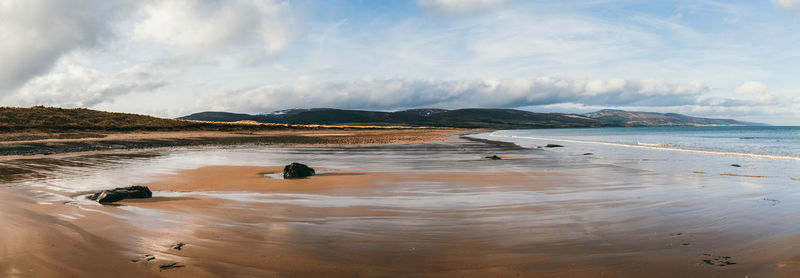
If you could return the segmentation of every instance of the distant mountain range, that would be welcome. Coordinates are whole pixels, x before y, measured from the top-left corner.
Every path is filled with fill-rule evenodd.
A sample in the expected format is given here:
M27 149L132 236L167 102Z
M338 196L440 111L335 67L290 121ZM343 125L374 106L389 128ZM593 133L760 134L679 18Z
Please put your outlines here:
M765 126L767 124L750 122L746 122L730 119L718 119L694 117L675 113L634 112L620 110L607 109L585 114L583 115L600 121L608 125L621 126Z
M228 122L251 121L266 123L347 125L392 125L476 128L511 129L537 128L594 127L670 126L751 126L765 124L745 122L728 119L715 119L694 117L671 113L635 112L616 110L605 110L584 114L548 113L539 113L510 109L458 109L454 110L438 109L415 109L390 112L334 109L328 108L316 108L312 109L292 109L257 115L223 112L201 112L178 118L186 120Z

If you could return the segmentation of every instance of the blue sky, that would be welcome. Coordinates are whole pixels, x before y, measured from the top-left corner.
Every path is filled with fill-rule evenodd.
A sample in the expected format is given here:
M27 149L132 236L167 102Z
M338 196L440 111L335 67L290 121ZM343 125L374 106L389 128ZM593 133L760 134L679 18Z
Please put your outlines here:
M132 1L82 0L78 3L52 0L1 1L0 9L0 35L6 43L0 45L0 60L6 61L0 72L0 104L14 106L48 105L151 114L164 117L175 117L206 110L258 113L291 108L328 107L359 109L391 110L420 107L502 107L544 112L588 112L604 108L681 113L709 117L726 117L784 125L800 125L800 34L800 0L752 1L529 1L495 0L345 1L211 0Z

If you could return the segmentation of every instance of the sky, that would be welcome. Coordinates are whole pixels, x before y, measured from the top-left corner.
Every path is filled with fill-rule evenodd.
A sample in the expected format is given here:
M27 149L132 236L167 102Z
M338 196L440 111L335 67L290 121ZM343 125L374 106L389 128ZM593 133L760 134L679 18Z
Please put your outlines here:
M323 107L388 111L415 108L509 108L540 112L584 113L607 108L641 111L682 113L695 116L739 119L781 125L800 125L800 0L688 1L588 0L584 1L460 0L361 1L200 0L131 1L125 0L0 0L0 106L48 106L75 107L176 117L203 111L266 113L282 109Z

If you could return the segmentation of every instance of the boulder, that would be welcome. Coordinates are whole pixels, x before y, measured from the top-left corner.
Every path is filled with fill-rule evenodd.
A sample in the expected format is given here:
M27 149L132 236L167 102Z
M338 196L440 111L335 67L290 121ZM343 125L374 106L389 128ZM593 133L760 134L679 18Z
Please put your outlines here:
M563 145L553 144L548 144L544 147L549 148L564 147Z
M593 153L585 153L582 155L588 156L589 155L593 155Z
M496 155L491 155L493 156L488 156L484 157L487 159L494 160L502 160L502 158Z
M732 164L729 166L736 167L741 167L741 165L737 164Z
M152 193L147 186L137 186L128 187L111 189L102 191L88 196L89 199L97 201L101 203L116 202L124 199L143 198L148 198L152 197Z
M315 175L314 169L300 163L294 162L284 167L283 174L284 179L298 178L302 178Z

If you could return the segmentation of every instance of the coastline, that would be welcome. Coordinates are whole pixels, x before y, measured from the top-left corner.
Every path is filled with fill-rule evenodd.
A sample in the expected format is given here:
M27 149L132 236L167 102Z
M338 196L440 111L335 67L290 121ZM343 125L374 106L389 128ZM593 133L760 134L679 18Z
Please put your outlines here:
M793 276L800 273L800 260L794 252L798 236L790 223L799 209L786 203L796 192L789 190L779 198L766 193L775 189L744 186L730 188L729 177L664 174L605 164L582 156L566 157L557 151L523 148L511 143L449 136L423 143L360 145L254 145L140 150L140 155L98 154L76 154L3 161L3 165L23 168L38 173L3 182L0 220L9 236L0 241L0 274L7 276L105 276L122 272L133 277L202 277L226 275L300 277L504 276L541 277L668 277ZM84 195L100 189L134 184L149 185L155 194L152 199L120 201L117 205L101 205L86 199ZM319 175L307 179L285 180L274 178L284 164L294 161L303 162L319 170ZM503 160L485 159L496 154ZM159 268L175 263L178 268Z

